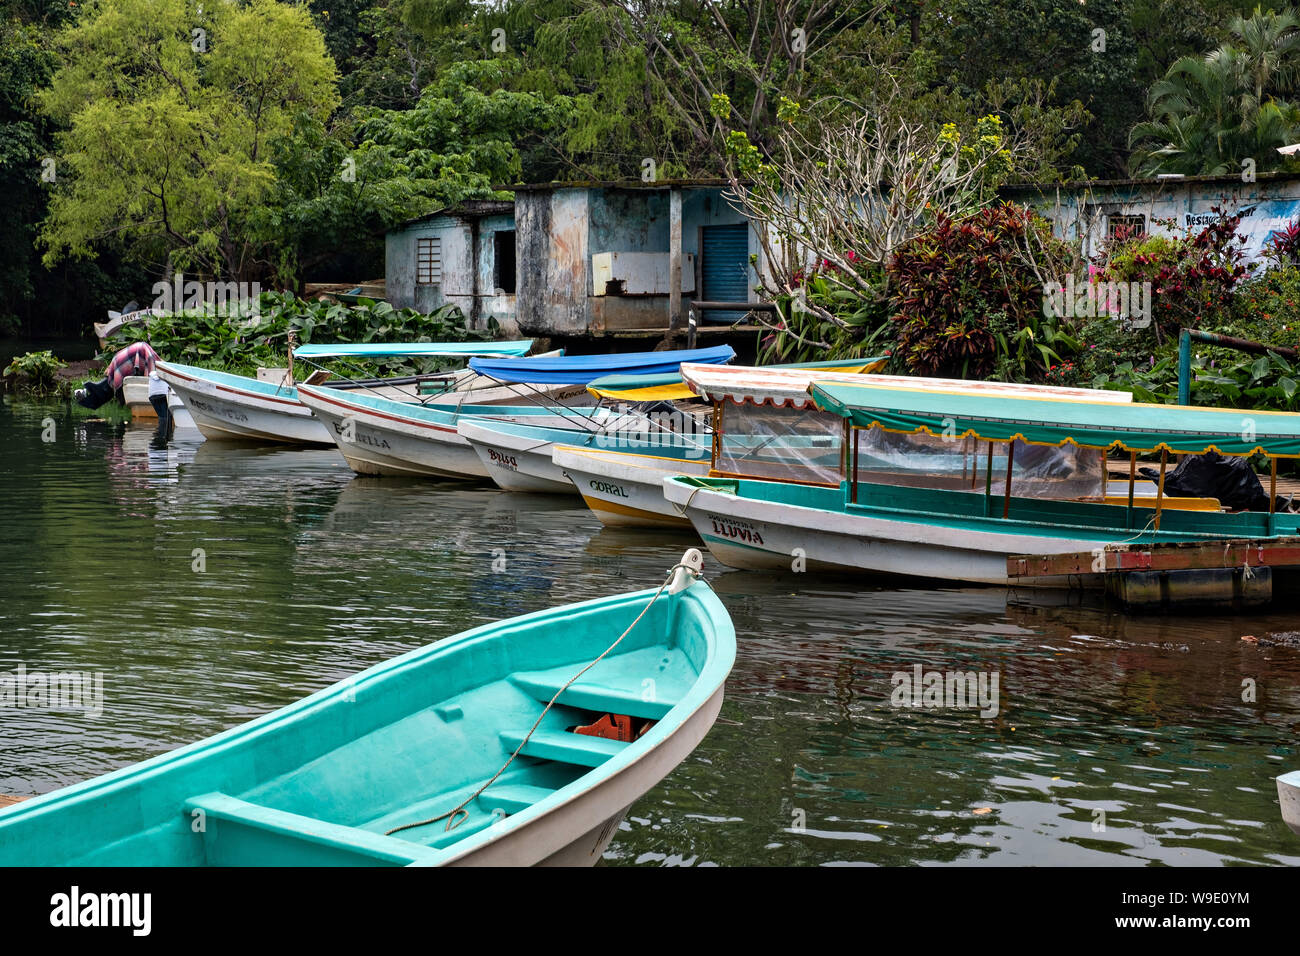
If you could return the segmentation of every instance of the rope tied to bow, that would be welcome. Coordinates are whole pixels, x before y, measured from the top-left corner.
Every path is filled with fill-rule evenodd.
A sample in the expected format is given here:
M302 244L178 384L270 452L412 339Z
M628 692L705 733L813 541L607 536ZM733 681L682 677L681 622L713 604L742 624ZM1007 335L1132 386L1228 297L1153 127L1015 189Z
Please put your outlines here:
M683 561L670 568L665 579L645 606L633 621L609 647L572 677L556 692L545 706L531 727L499 770L485 783L451 810L431 818L401 825L384 832L387 836L404 830L426 826L447 818L444 832L449 832L470 816L465 808L501 777L526 745L558 699L568 688L613 651L633 630L673 580L678 569L685 569L692 574L697 573L697 569Z

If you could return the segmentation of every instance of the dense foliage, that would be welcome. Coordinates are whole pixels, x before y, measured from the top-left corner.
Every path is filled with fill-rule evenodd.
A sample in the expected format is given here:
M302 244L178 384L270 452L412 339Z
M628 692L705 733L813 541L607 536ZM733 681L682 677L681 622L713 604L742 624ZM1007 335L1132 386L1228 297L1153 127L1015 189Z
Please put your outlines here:
M911 371L925 375L1021 380L1042 374L1062 359L1060 349L1072 350L1077 344L1055 318L1043 315L1043 275L1056 273L1055 264L1068 260L1068 250L1052 236L1046 223L1023 208L1005 204L986 208L957 221L941 215L933 229L901 248L889 264L899 358Z
M11 378L16 381L20 388L41 394L52 391L56 388L58 371L66 365L49 350L28 353L14 358L4 369L0 375L7 379Z
M1244 239L1235 232L1240 225L1240 216L1228 214L1218 207L1213 207L1217 220L1203 227L1187 229L1182 235L1137 236L1110 243L1102 255L1103 266L1098 281L1150 283L1154 335L1157 343L1177 334L1179 327L1196 328L1208 317L1219 317L1231 311L1235 286L1248 274L1242 250ZM1172 231L1177 225L1170 221L1162 224Z
M196 0L0 0L0 181L11 212L0 225L0 333L74 333L178 270L202 279L242 279L301 291L305 282L382 274L382 233L396 223L466 199L501 197L510 183L763 173L803 184L802 200L819 210L790 233L813 239L807 261L790 261L763 295L782 309L763 345L763 358L791 360L894 351L901 368L1017 379L1084 380L1124 368L1157 368L1179 325L1250 331L1259 314L1292 317L1300 235L1278 241L1272 278L1250 277L1233 256L1229 223L1212 236L1123 237L1092 267L1103 278L1156 285L1157 326L1119 331L1041 314L1043 285L1089 266L1053 244L1029 217L993 206L994 189L1005 181L1121 177L1139 173L1288 168L1274 147L1300 141L1300 27L1289 8L1254 10L1252 0L1090 0L1086 5L1017 0L958 0L936 5L741 0L723 5L667 0L511 0L493 5L457 0L262 0L206 5ZM855 182L889 184L871 199L884 214L857 216L836 195ZM275 347L279 330L231 333L240 346ZM232 361L220 332L200 335L215 361ZM851 157L854 141L889 146ZM1254 330L1253 337L1286 341L1272 326ZM188 348L184 330L157 331ZM871 157L888 154L896 162L871 168Z
M1251 17L1235 17L1229 24L1224 42L1210 51L1183 56L1148 91L1148 118L1134 127L1130 139L1136 147L1132 164L1137 173L1229 174L1275 170L1294 163L1276 150L1296 142L1300 134L1300 21L1289 9L1280 13L1256 7Z
M101 359L134 341L148 341L163 358L250 375L259 367L282 367L286 364L289 332L293 332L298 344L306 344L314 338L331 343L472 341L491 339L496 329L493 321L484 331L467 331L463 314L452 305L427 315L408 309L395 309L388 303L362 299L358 305L350 306L323 301L307 302L288 293L262 292L257 313L245 317L214 309L197 309L151 314L145 322L123 326L111 337ZM366 362L365 368L392 374L425 371L437 361L395 358Z

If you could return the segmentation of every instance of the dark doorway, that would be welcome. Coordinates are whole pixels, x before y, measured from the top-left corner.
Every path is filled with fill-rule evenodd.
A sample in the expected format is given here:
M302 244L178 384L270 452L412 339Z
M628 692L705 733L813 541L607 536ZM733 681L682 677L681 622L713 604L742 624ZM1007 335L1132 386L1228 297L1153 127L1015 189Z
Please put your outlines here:
M494 233L494 286L508 294L515 294L517 280L515 230L499 231Z

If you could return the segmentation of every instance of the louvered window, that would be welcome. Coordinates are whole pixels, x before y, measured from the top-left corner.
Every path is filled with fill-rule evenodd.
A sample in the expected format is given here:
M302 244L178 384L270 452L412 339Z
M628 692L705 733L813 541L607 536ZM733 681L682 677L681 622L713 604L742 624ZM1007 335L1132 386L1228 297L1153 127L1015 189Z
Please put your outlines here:
M433 285L440 284L442 280L441 244L440 238L418 238L416 249L417 285Z

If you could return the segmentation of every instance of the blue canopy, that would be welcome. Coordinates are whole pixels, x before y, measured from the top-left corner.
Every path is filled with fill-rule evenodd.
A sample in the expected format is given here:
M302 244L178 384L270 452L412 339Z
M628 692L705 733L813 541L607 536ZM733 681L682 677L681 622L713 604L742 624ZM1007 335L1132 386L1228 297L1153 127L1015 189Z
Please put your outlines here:
M493 342L437 342L388 344L378 343L356 344L304 344L293 350L296 358L412 356L419 357L525 356L533 344L533 340L524 340Z
M703 349L524 359L506 361L472 358L469 365L472 370L501 382L551 384L586 384L600 377L615 374L638 375L676 373L682 363L725 364L735 357L734 349L724 345Z

